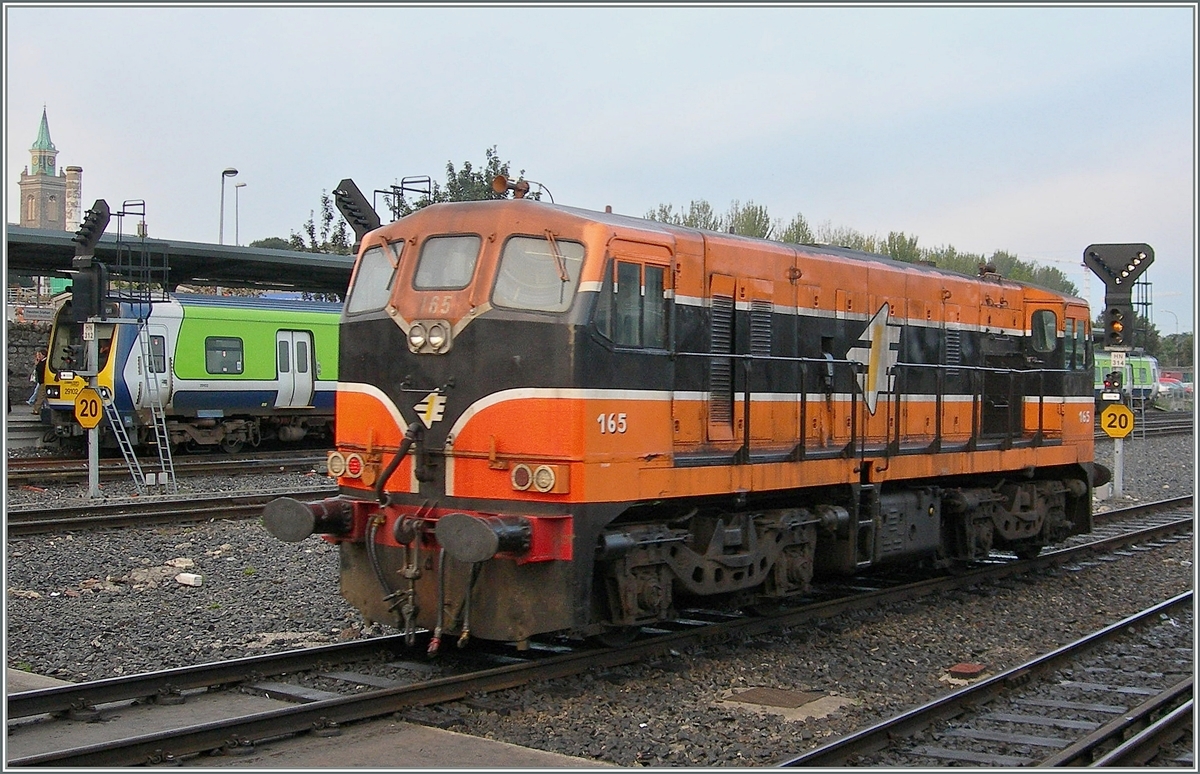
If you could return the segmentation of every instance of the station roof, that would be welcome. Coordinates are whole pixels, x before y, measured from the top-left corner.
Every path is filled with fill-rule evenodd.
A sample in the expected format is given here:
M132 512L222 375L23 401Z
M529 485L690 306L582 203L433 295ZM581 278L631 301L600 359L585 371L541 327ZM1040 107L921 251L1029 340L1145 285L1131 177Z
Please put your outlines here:
M125 251L125 262L131 250L134 255L145 254L160 267L166 262L170 290L181 284L216 285L289 291L346 294L355 256L154 239L126 237L119 247L117 235L105 233L95 248L95 256L100 262L113 266L117 264L119 251ZM74 232L29 228L6 223L6 267L9 272L39 276L66 276L75 254Z

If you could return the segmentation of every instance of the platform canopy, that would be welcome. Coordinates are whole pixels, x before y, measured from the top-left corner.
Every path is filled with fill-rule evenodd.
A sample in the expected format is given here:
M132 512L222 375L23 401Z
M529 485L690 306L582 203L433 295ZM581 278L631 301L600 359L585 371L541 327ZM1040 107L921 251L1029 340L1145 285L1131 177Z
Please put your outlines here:
M95 257L103 263L117 265L119 251L126 251L122 260L128 262L130 249L136 255L144 254L159 267L165 261L170 291L181 285L196 284L344 295L348 286L355 256L154 239L149 238L125 237L119 247L117 235L105 233L95 248ZM10 273L39 276L68 276L76 248L72 232L30 228L6 224L6 268Z

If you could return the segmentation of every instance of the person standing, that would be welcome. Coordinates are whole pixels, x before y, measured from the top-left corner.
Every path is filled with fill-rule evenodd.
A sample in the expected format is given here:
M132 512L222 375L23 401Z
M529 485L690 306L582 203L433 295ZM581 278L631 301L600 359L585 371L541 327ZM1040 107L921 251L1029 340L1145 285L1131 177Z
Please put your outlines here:
M33 408L33 413L40 414L45 397L44 385L47 356L46 351L44 349L36 351L33 370L30 375L30 379L34 384L34 389L26 403Z

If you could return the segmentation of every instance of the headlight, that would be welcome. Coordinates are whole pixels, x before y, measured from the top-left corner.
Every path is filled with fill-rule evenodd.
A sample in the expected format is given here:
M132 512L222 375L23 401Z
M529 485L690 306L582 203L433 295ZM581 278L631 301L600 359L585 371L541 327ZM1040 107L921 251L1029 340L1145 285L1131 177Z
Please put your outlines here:
M536 491L543 493L549 492L555 487L555 475L554 470L550 467L545 465L541 465L534 471L533 480L533 485Z
M340 452L332 451L327 455L327 471L329 476L334 477L340 477L346 472L346 459Z
M419 323L414 323L411 327L408 334L408 340L410 347L414 352L419 350L426 342L427 338L427 334L423 325Z
M448 338L448 332L445 325L441 323L432 324L428 333L428 341L431 347L436 351L441 350Z

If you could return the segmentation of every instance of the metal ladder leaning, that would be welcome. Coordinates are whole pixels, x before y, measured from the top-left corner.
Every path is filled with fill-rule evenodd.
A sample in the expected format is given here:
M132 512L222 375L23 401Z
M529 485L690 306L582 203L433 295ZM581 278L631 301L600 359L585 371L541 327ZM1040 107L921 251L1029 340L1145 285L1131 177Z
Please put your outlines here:
M146 402L151 412L153 430L159 458L160 467L159 482L168 493L176 493L177 487L169 435L166 425L166 418L152 355L151 339L145 318L139 321L137 332L137 340L141 351L142 372L146 394ZM169 373L164 351L163 373Z
M113 433L118 442L121 451L132 476L135 487L139 494L146 494L146 484L145 477L140 465L110 391L106 388L101 388L100 392L103 408Z

